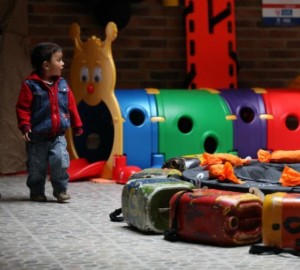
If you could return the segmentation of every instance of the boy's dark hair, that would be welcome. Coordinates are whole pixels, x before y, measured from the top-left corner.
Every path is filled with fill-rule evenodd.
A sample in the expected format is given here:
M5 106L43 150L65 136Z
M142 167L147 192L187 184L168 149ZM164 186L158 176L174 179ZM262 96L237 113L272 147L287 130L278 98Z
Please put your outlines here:
M38 74L42 74L43 72L43 65L44 61L50 61L52 57L53 54L59 51L63 51L61 47L55 43L49 42L44 42L37 44L33 49L31 55L31 62L32 66Z

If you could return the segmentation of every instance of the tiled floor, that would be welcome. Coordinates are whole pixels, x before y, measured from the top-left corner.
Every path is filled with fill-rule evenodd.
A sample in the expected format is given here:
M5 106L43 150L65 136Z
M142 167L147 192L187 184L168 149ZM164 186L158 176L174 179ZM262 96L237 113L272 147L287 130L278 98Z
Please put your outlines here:
M72 199L69 203L59 204L52 197L52 189L48 181L46 194L49 199L48 203L36 203L28 200L28 191L25 185L26 176L0 177L0 270L33 270L50 269L55 270L66 269L70 270L89 269L173 269L211 269L215 270L238 269L259 269L286 270L299 269L300 259L291 255L255 255L249 254L249 246L230 248L225 248L180 242L168 242L160 235L143 234L131 229L126 223L110 222L109 213L121 206L121 193L123 186L112 183L100 184L89 181L69 183L69 189Z

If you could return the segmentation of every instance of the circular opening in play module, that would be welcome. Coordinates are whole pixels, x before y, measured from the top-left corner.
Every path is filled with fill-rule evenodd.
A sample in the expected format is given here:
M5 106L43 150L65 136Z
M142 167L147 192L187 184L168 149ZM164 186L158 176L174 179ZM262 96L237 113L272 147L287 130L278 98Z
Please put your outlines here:
M185 134L190 132L192 130L193 126L192 118L191 120L189 117L184 116L180 118L179 117L178 124L177 123L179 131Z
M90 134L89 134L87 138L86 145L87 149L92 150L94 150L98 148L100 144L100 136L96 133L92 133Z
M242 107L240 111L239 115L240 113L240 118L241 118L243 122L247 123L251 123L254 119L254 111L249 107L243 107L243 109Z
M299 125L299 121L297 117L292 115L289 115L286 119L285 123L287 128L290 130L295 130L297 129Z
M211 136L208 136L205 140L204 144L204 148L205 152L210 153L211 153L211 154L215 152L217 148L217 142L215 138Z
M143 124L145 120L145 116L143 111L139 109L135 109L131 110L129 114L129 118L132 124L136 126L139 126Z

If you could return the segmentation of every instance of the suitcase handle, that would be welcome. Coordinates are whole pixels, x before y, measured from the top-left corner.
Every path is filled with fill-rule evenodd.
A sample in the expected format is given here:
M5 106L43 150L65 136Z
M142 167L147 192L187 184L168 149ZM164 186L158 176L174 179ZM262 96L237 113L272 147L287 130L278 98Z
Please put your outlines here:
M259 255L263 254L272 255L276 254L277 255L281 253L287 253L291 254L295 256L300 256L300 254L297 250L285 248L280 248L271 246L253 245L250 248L249 253L252 254Z
M192 189L188 189L177 193L177 195L176 199L174 203L174 213L173 218L170 229L165 229L164 232L164 239L169 241L174 242L179 240L179 237L177 233L178 228L177 217L178 208L181 198L185 193L189 192L193 192L193 190Z
M116 222L122 222L124 221L124 217L119 215L123 214L122 213L122 208L119 208L117 209L111 213L110 212L109 216L111 220L111 221Z

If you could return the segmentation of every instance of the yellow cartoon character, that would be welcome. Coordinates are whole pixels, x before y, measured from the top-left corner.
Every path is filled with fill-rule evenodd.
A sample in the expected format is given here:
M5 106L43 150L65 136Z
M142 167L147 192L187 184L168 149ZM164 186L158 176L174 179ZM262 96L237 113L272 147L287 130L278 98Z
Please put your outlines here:
M113 160L115 155L122 155L123 147L123 134L122 117L119 105L114 92L116 77L116 71L111 50L111 44L116 39L118 31L116 24L110 21L105 28L106 38L104 41L94 36L88 38L86 42L82 42L80 35L80 28L78 24L72 23L70 30L70 36L74 41L74 54L71 65L70 77L71 87L74 93L79 112L83 122L84 134L81 138L73 136L70 130L67 135L70 155L72 159L85 158L90 164L101 160L105 162L101 171L101 177L111 179L112 175Z

